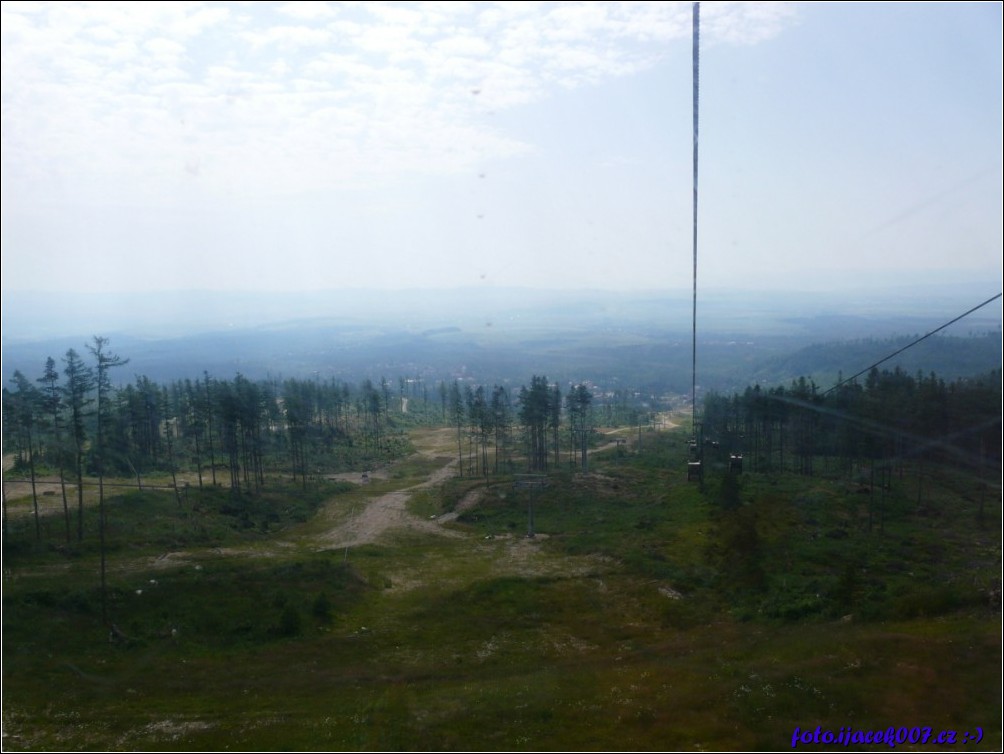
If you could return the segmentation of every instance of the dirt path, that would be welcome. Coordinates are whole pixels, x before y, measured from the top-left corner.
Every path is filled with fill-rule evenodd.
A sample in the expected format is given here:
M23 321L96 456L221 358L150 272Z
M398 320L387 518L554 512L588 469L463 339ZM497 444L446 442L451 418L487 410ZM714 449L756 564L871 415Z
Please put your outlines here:
M320 549L351 547L375 542L383 533L396 529L412 529L450 537L463 537L461 533L441 526L449 519L441 517L433 521L423 519L408 512L406 505L412 493L438 484L453 475L456 461L451 460L430 475L424 482L367 500L363 508L353 514L349 520L333 527L315 538ZM413 436L416 452L425 457L450 457L454 449L455 437L453 428L440 428L433 430L418 431ZM370 479L387 479L388 473L386 469L368 473ZM359 481L360 474L337 475L349 481Z
M363 499L347 520L340 520L318 533L299 532L292 538L235 547L168 552L154 558L144 558L142 564L121 562L113 570L172 567L207 557L274 557L300 546L315 550L339 549L373 543L388 533L401 530L412 530L452 538L469 536L455 529L443 526L479 503L485 492L484 488L473 489L459 502L454 511L430 520L414 515L407 510L407 502L415 492L437 485L453 474L457 461L453 458L434 471L423 482L401 489ZM414 436L416 453L428 458L451 458L455 448L455 433L450 427L433 430L421 431ZM523 556L536 548L514 537L510 549L518 550ZM358 483L362 481L362 473L353 472L329 477ZM368 472L369 479L389 479L389 469L379 469ZM618 441L614 440L591 450L590 454L618 447ZM624 431L615 430L603 434L616 437ZM344 503L336 498L324 507ZM49 496L46 502L56 502Z
M475 507L479 503L486 493L486 487L477 487L468 492L455 507L453 511L448 512L441 515L436 518L437 524L441 525L456 520L462 513Z
M375 542L383 533L393 529L408 528L453 537L462 537L462 533L442 527L438 521L424 520L408 512L405 505L414 492L437 484L452 475L455 462L452 461L436 471L424 482L401 490L394 491L366 501L365 507L348 521L325 532L316 539L322 549L349 547Z

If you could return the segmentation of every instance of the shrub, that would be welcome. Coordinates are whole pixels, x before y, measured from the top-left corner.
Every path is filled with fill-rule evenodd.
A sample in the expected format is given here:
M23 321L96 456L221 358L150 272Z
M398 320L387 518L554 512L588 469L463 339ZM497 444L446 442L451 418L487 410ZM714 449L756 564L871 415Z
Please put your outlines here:
M275 635L282 637L292 637L300 634L302 629L302 620L299 612L293 605L287 605L283 610L280 616L279 622L275 629Z

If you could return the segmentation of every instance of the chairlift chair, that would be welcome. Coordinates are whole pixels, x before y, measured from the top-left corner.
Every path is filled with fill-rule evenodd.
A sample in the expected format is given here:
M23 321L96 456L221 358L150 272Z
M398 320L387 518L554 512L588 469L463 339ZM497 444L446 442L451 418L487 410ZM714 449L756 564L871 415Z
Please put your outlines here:
M688 463L688 481L701 481L703 473L701 461L692 461Z

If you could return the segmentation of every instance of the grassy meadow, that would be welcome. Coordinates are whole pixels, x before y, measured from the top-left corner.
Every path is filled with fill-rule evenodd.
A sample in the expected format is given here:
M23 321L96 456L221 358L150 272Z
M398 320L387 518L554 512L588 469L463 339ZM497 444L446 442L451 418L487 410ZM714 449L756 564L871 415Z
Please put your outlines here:
M876 730L905 726L983 734L970 750L1001 750L1001 512L996 490L980 511L971 481L951 469L926 468L922 486L908 467L879 495L847 477L746 474L731 480L713 464L703 484L686 481L687 434L677 428L592 455L589 473L555 472L541 490L516 489L511 480L455 479L418 487L449 461L450 433L415 429L411 438L418 453L369 482L318 481L306 492L288 483L236 500L222 490L190 488L180 500L171 490L114 488L107 500L107 614L115 635L102 622L96 504L88 488L84 543L66 542L61 507L50 495L37 539L29 497L8 495L3 588L3 745L5 750L788 750L795 729ZM373 500L407 490L407 516L367 543L341 546L338 536ZM531 502L536 536L526 537ZM939 749L906 742L898 750Z

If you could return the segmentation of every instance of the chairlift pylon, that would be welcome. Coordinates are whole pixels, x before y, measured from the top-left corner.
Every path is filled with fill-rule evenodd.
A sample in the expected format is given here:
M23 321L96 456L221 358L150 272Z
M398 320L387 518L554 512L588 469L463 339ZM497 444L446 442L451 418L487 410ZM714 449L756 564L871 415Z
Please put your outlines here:
M688 481L702 479L703 471L700 460L703 456L703 449L698 441L696 382L697 276L698 223L698 153L699 115L699 54L700 2L694 2L692 8L692 40L693 44L692 57L693 87L693 292L692 315L692 421L694 434L690 446L692 455L696 455L698 460L691 460L688 464Z

